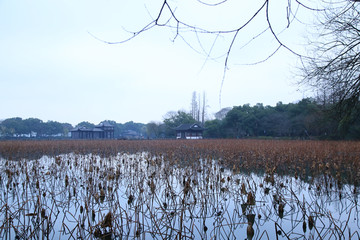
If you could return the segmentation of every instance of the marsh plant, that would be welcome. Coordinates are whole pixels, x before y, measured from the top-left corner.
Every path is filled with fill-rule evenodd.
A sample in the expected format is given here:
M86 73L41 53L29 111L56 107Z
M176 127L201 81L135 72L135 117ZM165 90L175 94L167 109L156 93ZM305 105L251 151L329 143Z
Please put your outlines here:
M97 148L96 152L78 150L68 153L48 155L32 160L21 158L11 160L3 158L0 161L0 206L0 238L5 239L360 239L359 229L358 186L343 179L356 179L357 171L353 171L354 176L343 176L345 172L338 166L338 171L333 167L336 162L320 160L307 168L288 168L288 174L284 173L285 166L274 165L272 157L275 152L268 152L268 159L256 169L249 159L236 160L224 157L230 154L230 150L222 156L211 147L206 153L190 143L179 142L175 149L172 140L169 147L150 148L146 151L134 151L135 147L126 152L115 148L108 154L103 154L110 149ZM259 153L255 144L253 150L246 153L257 157L256 164L260 163L259 157L266 153ZM238 156L238 151L233 151L234 156Z

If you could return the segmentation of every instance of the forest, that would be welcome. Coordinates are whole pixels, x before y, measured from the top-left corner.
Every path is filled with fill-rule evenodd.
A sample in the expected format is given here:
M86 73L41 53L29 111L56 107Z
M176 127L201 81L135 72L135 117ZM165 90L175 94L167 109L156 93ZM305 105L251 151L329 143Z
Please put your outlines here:
M260 103L253 106L246 104L223 109L216 113L214 118L209 120L205 120L203 124L205 128L204 138L270 138L293 139L340 139L353 140L360 139L360 126L359 109L352 111L351 115L343 114L336 104L324 104L312 98L305 98L298 102L285 104L279 102L274 106L265 106ZM73 126L68 123L61 123L54 121L43 122L42 120L35 118L24 119L16 117L3 120L0 124L0 135L1 139L22 138L69 138L69 133ZM183 123L193 123L198 122L190 112L180 111L167 113L164 117L163 122L137 123L132 121L124 123L118 123L115 121L109 121L115 128L115 138L121 138L123 133L130 130L137 134L137 138L146 139L167 139L176 137L173 129ZM76 125L91 128L97 124L84 121Z
M217 119L205 122L205 127L207 128L206 135L209 138L233 138L256 137L270 137L296 139L360 139L360 129L359 108L353 110L350 115L341 111L337 104L323 104L311 98L306 98L296 103L285 104L278 102L275 107L258 104L251 107L249 104L233 107L226 115L223 119Z

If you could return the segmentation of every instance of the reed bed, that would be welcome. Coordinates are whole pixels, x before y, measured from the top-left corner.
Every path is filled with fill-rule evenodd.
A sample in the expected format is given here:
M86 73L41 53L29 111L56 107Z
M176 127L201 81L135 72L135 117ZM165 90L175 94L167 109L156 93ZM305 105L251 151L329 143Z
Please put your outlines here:
M199 159L219 159L223 165L238 171L275 172L279 174L289 174L300 177L306 180L307 176L330 175L336 178L342 183L347 183L359 185L360 170L360 142L334 141L294 141L272 140L242 140L224 139L222 140L169 140L135 141L110 140L106 141L83 140L67 141L0 141L0 157L8 160L31 159L38 159L44 156L55 156L66 153L93 154L107 157L116 155L120 153L130 153L147 152L155 156L165 156L167 161L182 165L190 164Z
M0 207L0 238L5 239L246 239L360 239L359 211L357 204L359 199L358 191L360 144L355 142L279 141L257 140L143 141L10 141L0 142Z

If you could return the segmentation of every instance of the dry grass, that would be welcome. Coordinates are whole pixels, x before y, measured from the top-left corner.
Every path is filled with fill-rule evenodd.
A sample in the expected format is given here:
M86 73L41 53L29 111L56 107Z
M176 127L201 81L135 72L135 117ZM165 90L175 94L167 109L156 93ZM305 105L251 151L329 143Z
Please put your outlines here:
M89 154L90 153L102 156L113 156L119 153L127 153L148 152L155 156L165 156L167 160L179 165L191 164L197 159L220 159L222 164L237 171L262 171L283 174L291 174L299 177L314 176L326 174L335 177L341 181L357 185L360 174L360 142L332 141L303 141L263 140L221 140L179 140L123 141L118 140L102 141L0 141L0 157L10 160L29 159L37 159L45 155L52 156L67 153Z

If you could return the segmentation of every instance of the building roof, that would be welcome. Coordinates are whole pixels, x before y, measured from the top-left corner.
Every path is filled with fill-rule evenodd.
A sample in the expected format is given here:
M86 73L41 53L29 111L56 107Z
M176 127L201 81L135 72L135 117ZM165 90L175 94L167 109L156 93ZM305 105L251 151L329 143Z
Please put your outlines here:
M81 126L79 127L77 127L69 131L72 131L70 132L83 131L93 131L93 129L88 128Z
M103 127L115 127L112 125L107 121L104 121L100 123L96 126L94 126L99 128L100 126L100 128Z
M110 122L104 121L102 122L94 127L95 128L87 128L83 126L77 127L69 131L72 132L82 131L95 132L103 132L104 130L100 128L105 127L115 127L109 123Z
M192 123L190 124L182 124L175 128L175 130L180 131L192 130L199 131L203 131L204 129L200 124L196 123Z

